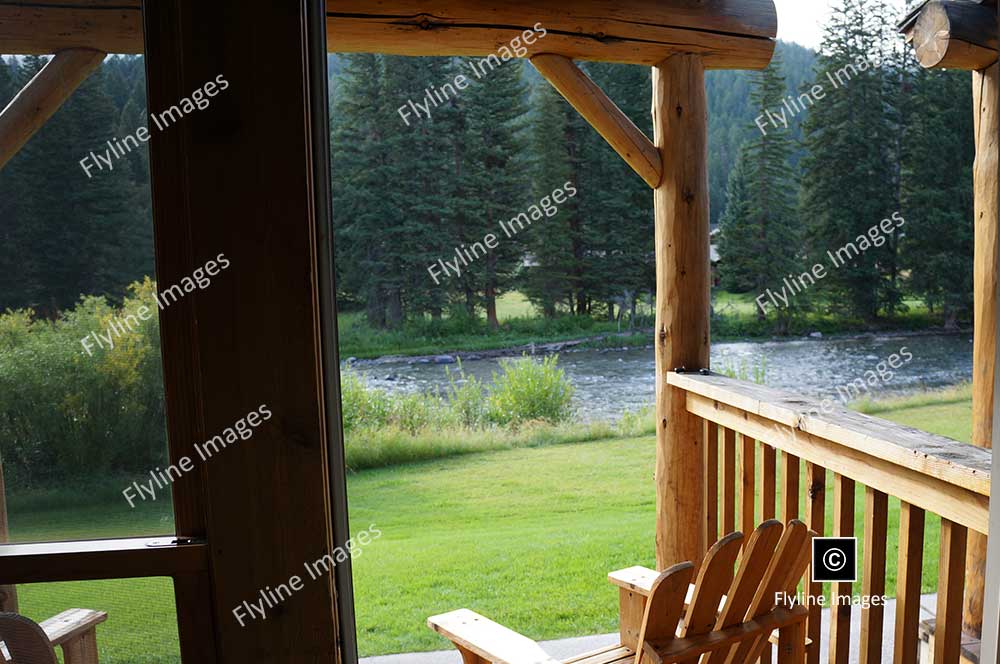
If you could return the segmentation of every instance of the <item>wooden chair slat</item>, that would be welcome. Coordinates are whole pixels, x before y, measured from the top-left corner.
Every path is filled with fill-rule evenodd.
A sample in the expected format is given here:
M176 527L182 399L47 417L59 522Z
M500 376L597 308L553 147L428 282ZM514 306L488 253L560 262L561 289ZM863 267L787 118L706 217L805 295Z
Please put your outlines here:
M826 469L821 466L811 463L806 463L807 491L807 513L809 528L818 536L823 536L825 529ZM822 606L814 599L823 594L823 584L811 581L812 576L811 570L806 580L807 596L813 600L809 606L809 619L807 629L808 639L815 644L820 644L822 625ZM820 654L818 646L807 649L807 664L819 664Z
M681 636L686 638L712 632L718 618L720 602L731 584L734 576L734 567L744 539L742 533L736 532L728 535L714 545L707 555L699 573L686 615Z
M717 424L703 419L705 447L705 468L706 474L704 488L704 502L706 515L705 530L705 542L715 542L719 537L719 469L718 465L719 457L719 428Z
M694 565L688 561L674 565L663 572L655 581L647 601L639 640L639 644L648 641L664 642L675 638L683 611L689 585L694 573ZM642 654L642 650L637 650L635 664L639 664Z
M901 505L899 535L896 617L894 647L894 664L917 664L919 648L919 631L920 599L922 576L925 513L923 509L904 502Z
M793 520L786 527L778 544L746 615L749 621L770 612L776 606L775 599L777 594L789 592L796 584L808 562L807 552L810 534L806 525L802 521ZM754 661L761 651L768 646L767 634L755 640L745 640L734 650L727 661L732 663Z
M869 597L885 595L886 556L888 521L888 495L866 486L865 534L864 539L865 544L862 580L862 595ZM881 603L862 606L861 615L860 642L860 656L859 660L861 664L879 664L881 660L882 643L883 639L884 607Z

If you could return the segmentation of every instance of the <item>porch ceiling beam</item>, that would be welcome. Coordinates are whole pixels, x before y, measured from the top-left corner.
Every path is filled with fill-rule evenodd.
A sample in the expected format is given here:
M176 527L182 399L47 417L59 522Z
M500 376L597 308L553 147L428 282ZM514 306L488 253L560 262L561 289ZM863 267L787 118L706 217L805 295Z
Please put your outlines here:
M913 47L919 62L924 68L941 68L971 70L983 70L998 60L998 24L996 7L985 3L978 3L965 0L931 0L909 14L899 27Z
M83 81L100 65L106 54L99 51L83 49L71 49L58 52L27 84L10 102L0 114L0 169L4 166L62 105Z
M529 60L542 75L598 132L650 187L657 188L662 175L662 161L658 149L593 81L568 58L555 54L537 54Z
M571 4L558 0L511 0L502 4L485 0L386 0L375 4L367 0L327 0L326 20L329 50L341 52L380 52L402 55L449 55L486 57L538 25L546 29L546 36L528 45L520 38L528 56L542 52L557 53L573 59L653 65L676 53L698 53L708 68L764 68L770 61L775 44L777 21L773 0L620 0L612 4L602 0L580 0ZM143 45L139 0L36 0L29 4L0 4L0 53L45 54L68 48L90 48L112 53L142 53Z

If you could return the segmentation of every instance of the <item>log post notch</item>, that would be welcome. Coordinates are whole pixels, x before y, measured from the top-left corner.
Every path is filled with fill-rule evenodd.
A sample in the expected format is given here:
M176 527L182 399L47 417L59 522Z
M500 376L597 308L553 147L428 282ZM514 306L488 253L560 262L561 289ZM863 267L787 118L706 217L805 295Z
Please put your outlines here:
M538 54L529 59L539 72L588 122L652 189L659 185L662 173L662 163L660 154L656 147L600 88L569 58L556 54Z
M0 169L4 166L62 105L85 79L98 68L107 53L88 49L69 49L56 53L13 99L0 114Z
M694 371L709 367L710 262L707 129L707 107L703 62L699 55L674 55L653 68L653 121L656 148L660 151L663 175L654 192L656 277L656 401L657 435L656 476L656 545L658 569L683 561L701 559L708 545L703 524L706 517L703 496L705 478L703 430L698 419L687 411L685 391L669 387L666 374L682 367Z

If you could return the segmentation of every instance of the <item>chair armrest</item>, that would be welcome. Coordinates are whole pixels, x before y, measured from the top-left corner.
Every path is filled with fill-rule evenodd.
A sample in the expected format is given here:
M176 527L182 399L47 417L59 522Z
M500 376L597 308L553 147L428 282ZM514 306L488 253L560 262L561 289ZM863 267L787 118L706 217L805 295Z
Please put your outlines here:
M469 651L486 660L498 664L558 664L558 661L552 658L539 647L534 641L467 609L458 610L428 618L428 627L449 639L461 650Z
M629 590L648 597L653 583L659 575L657 571L640 566L634 566L609 573L608 578L609 582L624 589Z
M76 608L67 610L42 622L40 626L48 637L53 646L61 646L95 628L99 624L107 620L107 612Z

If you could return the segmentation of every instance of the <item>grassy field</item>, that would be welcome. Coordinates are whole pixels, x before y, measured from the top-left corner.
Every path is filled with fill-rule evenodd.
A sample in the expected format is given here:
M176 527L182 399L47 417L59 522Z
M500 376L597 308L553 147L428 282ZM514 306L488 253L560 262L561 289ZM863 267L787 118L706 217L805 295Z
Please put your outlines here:
M536 639L614 631L616 624L617 594L606 581L606 572L633 564L653 564L654 438L645 437L497 451L355 473L349 479L351 520L358 531L375 522L384 534L354 561L359 639L363 655L443 648L448 645L423 625L428 615L464 606L482 612ZM112 617L101 629L102 663L149 662L150 643L166 654L161 661L177 661L174 612L168 580L150 580L53 584L20 587L23 612L39 620L74 605L106 609ZM165 504L144 504L126 516L118 503L44 511L14 504L11 516L13 533L20 540L78 537L102 517L111 522L100 530L101 536L163 530ZM920 397L883 406L861 403L862 410L881 409L878 415L967 441L970 403L960 390L938 398ZM929 518L926 538L924 588L931 591L936 585L938 520ZM890 538L894 541L898 524L898 503L891 503ZM896 560L890 555L887 587L894 588ZM827 524L832 521L832 506L828 506ZM856 528L863 533L859 511Z

